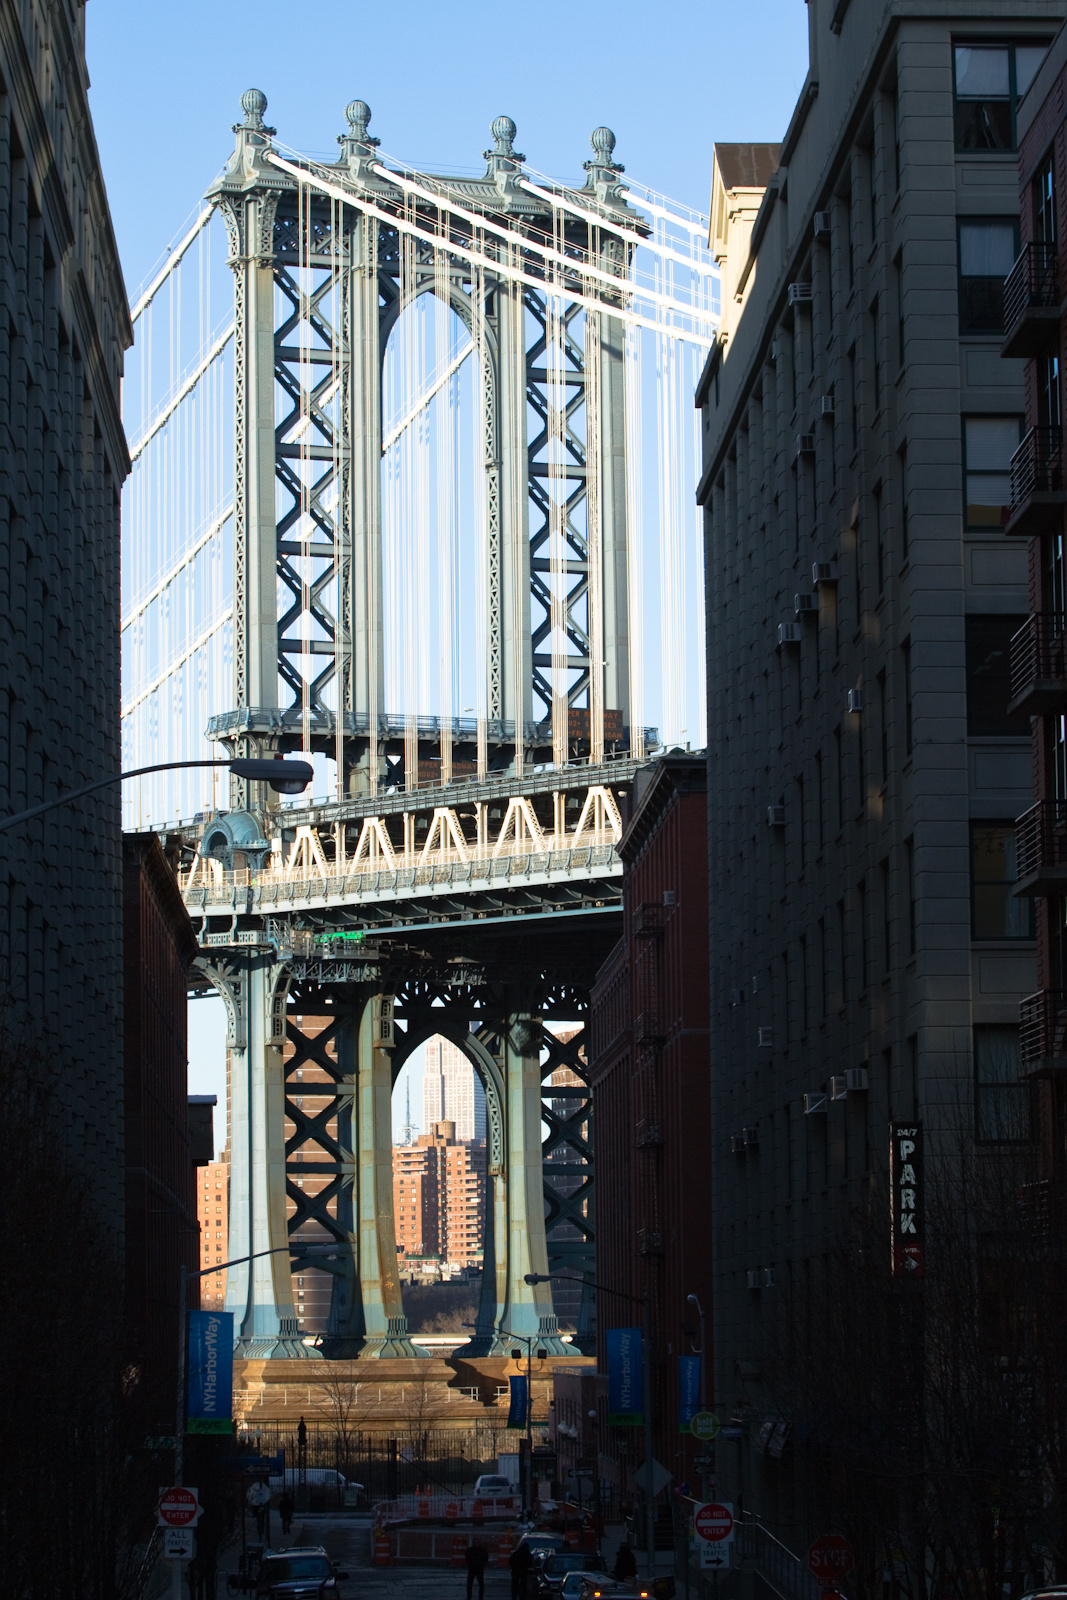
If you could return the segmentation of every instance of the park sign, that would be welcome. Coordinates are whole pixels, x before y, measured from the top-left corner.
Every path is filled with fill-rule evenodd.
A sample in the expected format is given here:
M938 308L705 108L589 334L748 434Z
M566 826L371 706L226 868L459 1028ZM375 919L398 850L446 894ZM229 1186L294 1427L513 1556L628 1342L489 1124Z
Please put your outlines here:
M191 1434L217 1434L232 1435L233 1341L233 1313L195 1310L189 1313L188 1338L187 1432Z
M891 1123L890 1177L891 1181L891 1228L892 1272L894 1276L921 1278L924 1274L923 1229L923 1166L922 1127L918 1122Z

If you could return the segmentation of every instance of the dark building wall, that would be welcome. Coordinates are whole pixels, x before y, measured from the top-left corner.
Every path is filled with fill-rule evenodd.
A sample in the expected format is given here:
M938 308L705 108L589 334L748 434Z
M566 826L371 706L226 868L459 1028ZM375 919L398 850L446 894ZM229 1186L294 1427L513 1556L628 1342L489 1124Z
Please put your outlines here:
M119 490L129 464L118 408L123 351L133 337L88 108L82 6L73 0L23 0L0 7L0 688L0 811L16 812L119 768ZM119 790L116 786L6 833L0 892L0 986L5 1028L58 1064L55 1106L67 1148L85 1168L109 1226L108 1236L121 1249L122 1171L122 961Z
M131 1360L142 1369L142 1400L152 1408L145 1421L155 1429L170 1419L174 1399L181 1264L194 1272L200 1264L194 1157L190 1142L187 1097L187 1022L186 971L196 952L195 939L170 866L155 835L125 835L123 843L126 1311ZM189 1283L188 1305L198 1305L198 1278Z
M679 1433L678 1357L693 1351L683 1326L696 1320L686 1296L696 1293L710 1321L711 1288L709 1143L711 1134L708 1026L706 770L704 756L668 756L641 776L633 814L619 848L624 862L624 935L598 976L591 1007L591 1068L597 1177L597 1279L605 1285L636 1296L651 1294L655 1453L677 1481L694 1478L695 1442ZM640 1430L615 1430L609 1438L605 1425L600 1453L623 1463L619 1486L626 1487L629 1470L644 1457ZM606 1371L604 1329L640 1322L641 1308L602 1294L598 1301L598 1366Z

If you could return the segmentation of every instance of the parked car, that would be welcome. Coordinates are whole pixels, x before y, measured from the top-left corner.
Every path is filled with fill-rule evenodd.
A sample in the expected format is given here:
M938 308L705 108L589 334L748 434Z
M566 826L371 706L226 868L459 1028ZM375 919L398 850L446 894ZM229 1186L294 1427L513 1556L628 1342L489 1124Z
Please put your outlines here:
M516 1491L510 1480L506 1476L495 1474L482 1474L477 1479L474 1486L474 1498L492 1499L497 1498L507 1498L513 1496Z
M650 1592L648 1588L642 1586L635 1580L618 1580L608 1577L605 1581L601 1574L585 1577L577 1600L649 1600Z
M599 1570L572 1569L565 1575L559 1589L560 1600L581 1600L587 1584L594 1585L603 1593L614 1586L614 1582L606 1572Z
M568 1548L568 1543L564 1535L540 1530L534 1530L524 1534L518 1545L525 1545L530 1549L533 1559L534 1569L539 1568L545 1559L556 1552Z
M323 1489L336 1489L340 1495L352 1490L360 1491L363 1486L347 1479L338 1470L330 1468L308 1467L304 1469L304 1483L308 1488ZM293 1494L300 1485L300 1468L293 1466L286 1466L284 1473L273 1474L268 1481L273 1495L280 1495L284 1487Z
M565 1548L554 1551L545 1556L537 1573L537 1593L541 1600L556 1600L563 1590L564 1580L569 1576L596 1574L603 1576L603 1557L595 1551L584 1551Z
M348 1573L336 1569L324 1548L311 1546L264 1552L255 1582L255 1600L337 1600L340 1595L340 1583L348 1578Z

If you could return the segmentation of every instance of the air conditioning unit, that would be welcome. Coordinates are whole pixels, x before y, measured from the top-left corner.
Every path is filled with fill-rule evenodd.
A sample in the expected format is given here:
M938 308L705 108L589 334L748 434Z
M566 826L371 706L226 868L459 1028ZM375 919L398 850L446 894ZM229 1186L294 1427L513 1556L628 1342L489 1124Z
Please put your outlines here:
M855 688L848 691L847 708L849 713L861 713L864 709L863 693L862 689Z
M758 1151L759 1147L759 1133L758 1126L748 1126L743 1129L743 1133L744 1143L747 1150Z
M814 433L801 433L796 436L795 441L795 453L798 457L804 454L813 454L815 451L815 437Z
M826 562L816 562L812 565L812 578L813 586L817 588L824 585L835 585L838 580L836 561Z
M747 1270L747 1285L750 1290L759 1290L761 1286L762 1269L758 1268L751 1268Z
M833 1076L830 1079L830 1099L833 1101L842 1100L847 1097L847 1085L845 1075Z
M736 987L731 989L730 1004L734 1007L744 1003L745 993L745 989Z
M675 906L676 902L676 890L665 889L663 892L662 902L664 906L671 907Z
M818 240L828 240L831 234L831 213L827 211L817 211L814 215L814 237Z
M835 396L831 393L822 395L820 403L820 414L825 417L834 415L835 411Z
M804 1115L825 1114L827 1109L827 1097L824 1091L823 1092L807 1093L803 1096Z
M767 807L767 822L768 826L773 828L785 826L785 808L784 804L774 804Z
M774 1032L773 1027L767 1026L758 1027L757 1034L757 1044L759 1048L773 1048L774 1044Z
M867 1067L861 1067L846 1070L845 1077L848 1091L852 1093L867 1092L869 1088L869 1076Z
M764 1288L772 1288L776 1286L776 1279L775 1268L771 1267L765 1267L761 1269L761 1286Z
M794 598L795 611L798 616L811 615L817 615L819 608L818 595L811 593L795 593Z
M746 1144L744 1133L731 1135L730 1145L732 1153L741 1155L745 1154Z
M800 304L810 304L812 300L812 284L808 282L793 282L788 285L787 295L788 305L793 306Z
M800 644L802 639L801 625L795 621L779 623L778 628L778 646Z

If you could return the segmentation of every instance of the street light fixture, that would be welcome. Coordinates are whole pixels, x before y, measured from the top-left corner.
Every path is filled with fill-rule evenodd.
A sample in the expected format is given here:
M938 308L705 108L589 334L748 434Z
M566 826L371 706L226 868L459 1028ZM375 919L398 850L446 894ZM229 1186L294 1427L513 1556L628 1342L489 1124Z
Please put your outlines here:
M576 1282L593 1288L597 1291L642 1306L643 1390L643 1410L646 1482L646 1552L648 1567L648 1582L650 1587L655 1577L655 1552L653 1514L653 1458L652 1381L650 1350L651 1319L649 1293L638 1296L611 1288L589 1278L555 1273L543 1274L532 1273L524 1275L524 1280L529 1286L556 1280Z
M57 807L71 803L116 783L132 778L170 770L197 768L227 768L237 776L253 782L267 783L280 794L300 794L312 780L314 773L310 763L298 760L245 758L199 759L155 764L123 773L113 774L57 796L52 799L0 820L0 833Z

